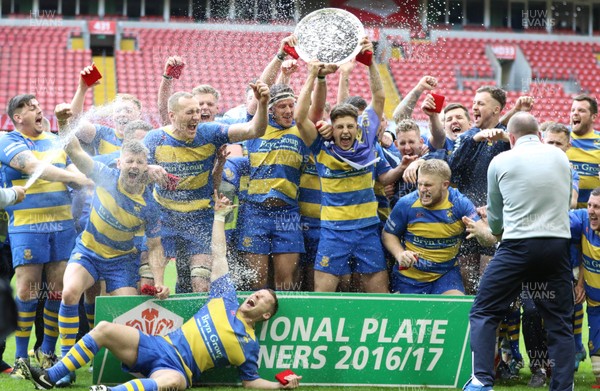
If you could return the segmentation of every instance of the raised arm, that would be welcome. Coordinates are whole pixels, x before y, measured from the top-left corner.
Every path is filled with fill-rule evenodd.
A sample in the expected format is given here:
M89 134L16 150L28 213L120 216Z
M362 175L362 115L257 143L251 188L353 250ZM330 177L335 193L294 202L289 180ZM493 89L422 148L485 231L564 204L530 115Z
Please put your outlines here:
M327 84L325 75L319 75L317 83L312 92L310 109L308 115L309 119L314 123L323 120L323 115L325 111L325 107L327 98Z
M75 137L69 137L69 142L64 149L80 172L86 175L90 175L93 171L94 163L93 159L83 150L77 138ZM72 116L72 112L69 105L64 103L56 106L55 111L59 126L59 131L61 135L65 134L68 121Z
M168 113L168 98L172 95L173 91L173 77L168 75L167 71L170 66L176 66L185 64L182 58L178 56L173 56L168 58L165 64L164 70L162 75L158 93L158 108L160 117L161 125L165 126L166 125L170 124Z
M402 100L394 110L393 117L395 122L399 122L404 119L410 119L414 109L419 99L423 92L433 90L437 85L437 80L431 76L424 76L419 82Z
M354 59L345 63L340 66L340 75L338 87L337 104L343 103L349 96L349 88L350 76L357 62Z
M85 97L88 91L94 87L100 84L100 81L96 81L92 86L87 86L83 78L84 75L88 75L92 72L93 66L91 65L84 68L80 73L78 85L76 92L71 102L71 110L74 117L78 116L83 112L85 100Z
M212 234L211 248L213 261L211 275L211 282L216 280L229 272L226 254L227 254L225 230L225 218L233 209L235 207L228 198L222 195L219 196L217 190L214 190L214 218Z
M78 117L83 112L85 100L85 97L88 91L101 83L99 81L88 87L83 78L83 76L92 72L92 66L86 66L80 73L78 87L74 96L71 102L71 111L74 117ZM91 143L96 135L96 129L93 124L86 120L79 120L77 127L77 136L82 142Z
M291 76L296 72L297 72L299 68L296 60L292 59L287 60L283 61L280 68L281 70L276 80L275 84L290 84Z
M294 35L290 35L282 40L279 47L278 52L264 70L259 79L261 81L269 86L269 87L275 83L277 76L282 64L287 56L287 53L283 50L286 44L293 47L297 44L297 39Z
M229 139L231 143L258 138L264 135L268 122L268 116L267 109L270 96L269 91L269 87L264 83L259 81L255 84L250 84L254 92L255 99L258 100L257 110L251 121L239 124L234 124L229 127Z
M501 124L506 126L511 118L517 113L522 111L526 112L530 112L532 110L534 101L533 97L524 95L519 97L513 107L501 117L500 122Z
M377 64L373 60L369 68L369 78L371 93L371 105L377 116L381 119L384 111L385 99L385 93L379 72ZM361 52L369 51L374 52L373 44L365 37L361 43L362 47Z
M430 129L431 135L429 139L431 146L437 150L443 148L446 140L446 136L443 125L440 120L438 113L434 111L436 109L434 99L432 95L428 94L423 102L421 106L422 111L429 117L430 125Z
M309 109L311 105L311 96L314 86L315 80L318 76L319 70L325 66L323 63L315 61L308 64L308 74L307 79L301 90L295 109L294 115L294 119L304 143L308 146L312 145L317 137L317 130L315 124L309 119Z

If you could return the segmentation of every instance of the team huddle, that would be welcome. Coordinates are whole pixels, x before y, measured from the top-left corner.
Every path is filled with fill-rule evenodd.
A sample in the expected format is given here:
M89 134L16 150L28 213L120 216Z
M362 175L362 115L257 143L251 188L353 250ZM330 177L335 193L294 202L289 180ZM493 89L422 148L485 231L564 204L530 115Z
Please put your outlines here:
M472 111L455 102L439 108L431 92L438 86L435 77L425 75L394 111L396 129L389 131L384 113L385 93L376 62L367 60L371 98L347 96L355 61L338 66L314 61L307 64L308 76L298 94L288 85L299 65L295 60L286 60L285 45L294 46L297 40L293 35L282 40L278 53L246 91L246 105L217 118L219 93L209 85L200 85L189 92L173 92L174 79L168 70L184 63L180 56L167 59L158 94L162 126L157 128L141 120L143 104L132 95L118 94L109 124L91 123L84 114L85 95L92 87L83 82L91 67L84 68L73 102L56 106L59 136L45 130L42 108L33 94L12 97L7 110L16 130L0 137L0 170L6 193L1 194L9 219L8 233L15 271L18 324L14 377L30 378L40 390L74 383L74 371L88 363L101 346L112 351L128 371L146 376L110 389L117 391L132 390L184 389L201 380L203 371L226 365L237 365L245 388L296 388L301 377L289 374L285 384L261 379L258 374L258 348L253 325L274 315L278 308L276 291L291 290L453 295L476 294L479 280L500 239L498 229L488 224L488 168L495 157L511 148L510 129L528 126L537 140L538 123L529 113L535 102L524 95L503 115L507 95L499 87L483 86L475 93ZM600 378L600 271L594 267L600 258L599 216L600 210L600 134L592 128L598 112L596 99L583 94L573 99L570 125L544 122L542 142L560 148L571 163L571 205L556 205L557 210L571 208L572 268L579 272L576 280L569 271L576 300L573 319L576 370L586 353L581 340L582 302L587 299L591 355L595 377ZM159 299L171 294L164 280L167 259L176 261L177 293L209 292L209 302L183 327L162 337L148 336L130 327L102 322L93 327L95 297L101 292L111 295L136 295L142 286L151 285ZM504 340L510 357L499 355L496 376L513 376L524 364L517 344L522 302L524 330L544 327L534 307L525 304L522 293L506 311ZM31 366L27 351L42 279L52 288L44 309L44 340L35 355L41 367ZM543 385L549 376L543 334L525 335L533 375ZM425 140L411 114L423 94L427 94L420 108L429 118L430 136ZM330 109L327 101L327 76L339 71L338 102ZM78 341L80 300L93 329ZM234 291L249 288L257 291L239 305ZM361 52L374 52L371 41L363 38ZM56 358L55 347L60 334L62 360Z

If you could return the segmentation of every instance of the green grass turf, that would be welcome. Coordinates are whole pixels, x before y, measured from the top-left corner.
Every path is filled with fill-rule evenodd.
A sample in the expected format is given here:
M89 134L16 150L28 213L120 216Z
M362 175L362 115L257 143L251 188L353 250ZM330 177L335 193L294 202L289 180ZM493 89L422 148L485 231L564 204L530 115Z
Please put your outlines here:
M591 364L588 357L580 366L579 371L575 373L575 390L590 390L594 380L591 370ZM521 378L518 380L496 384L493 390L500 391L531 391L527 386L530 376L526 361L526 368L521 370ZM15 380L4 374L0 374L0 391L30 391L35 388L29 381ZM400 391L419 391L422 387L394 387L390 388L374 387L317 387L301 386L301 389L315 391L358 390L362 391L367 390L390 390L397 389ZM88 365L77 371L77 381L67 390L80 391L87 390L92 383L92 375L88 370ZM15 346L14 337L7 339L7 348L4 354L4 360L11 364L14 360ZM174 263L170 263L166 271L165 280L174 293L175 275ZM218 391L240 390L242 387L211 387L200 387L199 389L208 389ZM587 328L587 319L584 319L583 332L584 344L587 340L588 331ZM525 357L525 350L521 336L521 351ZM33 345L33 337L30 343L30 349ZM301 375L301 371L297 372Z

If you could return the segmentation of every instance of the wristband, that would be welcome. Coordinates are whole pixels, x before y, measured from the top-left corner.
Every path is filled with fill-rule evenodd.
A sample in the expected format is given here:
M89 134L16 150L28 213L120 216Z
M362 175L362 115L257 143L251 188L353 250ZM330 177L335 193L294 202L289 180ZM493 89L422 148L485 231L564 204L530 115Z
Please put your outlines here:
M167 80L172 80L173 78L174 77L170 76L163 74L162 77Z
M321 80L325 80L326 76L322 75L317 75L317 79Z
M282 63L285 59L285 53L280 53L279 51L276 55L277 59L281 61Z
M225 222L225 219L226 215L216 214L214 216L214 220L216 221Z

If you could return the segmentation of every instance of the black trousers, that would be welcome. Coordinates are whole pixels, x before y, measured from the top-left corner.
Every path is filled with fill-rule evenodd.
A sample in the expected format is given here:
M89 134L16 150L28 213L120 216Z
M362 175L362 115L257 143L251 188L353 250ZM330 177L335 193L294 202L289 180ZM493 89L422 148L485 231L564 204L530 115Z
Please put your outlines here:
M569 261L569 240L560 238L530 238L532 239L506 240L501 243L496 254L486 269L480 283L479 290L470 313L471 347L473 354L473 372L476 378L486 386L493 386L494 374L495 336L497 327L512 301L526 287L532 294L532 298L543 319L547 334L549 356L553 374L550 386L550 391L572 391L574 352L572 321L573 303L572 279Z

